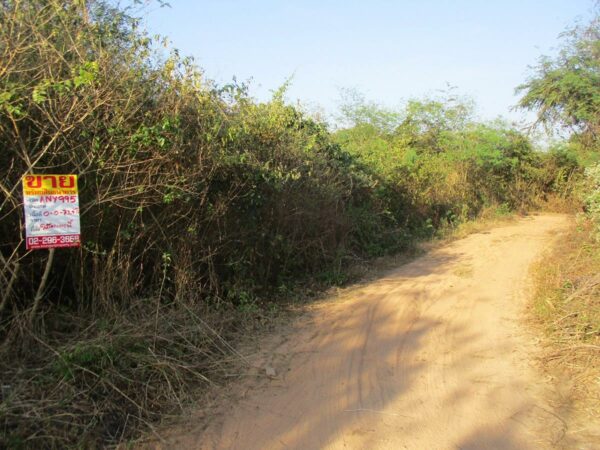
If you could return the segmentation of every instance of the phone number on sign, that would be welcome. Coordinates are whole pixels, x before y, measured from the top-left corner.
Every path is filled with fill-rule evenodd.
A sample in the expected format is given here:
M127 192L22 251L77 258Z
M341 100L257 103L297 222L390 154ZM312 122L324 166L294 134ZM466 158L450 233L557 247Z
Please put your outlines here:
M52 235L50 236L28 237L27 240L27 249L38 248L66 247L74 247L80 245L80 235Z
M42 216L47 217L52 215L56 216L61 215L75 215L79 214L79 210L80 209L77 208L69 210L63 209L64 210L44 211Z

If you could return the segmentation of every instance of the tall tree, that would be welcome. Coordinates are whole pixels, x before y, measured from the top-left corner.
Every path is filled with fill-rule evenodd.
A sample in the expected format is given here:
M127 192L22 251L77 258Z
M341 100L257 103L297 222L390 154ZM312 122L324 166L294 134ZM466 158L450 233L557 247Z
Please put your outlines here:
M527 82L517 87L517 93L523 93L517 107L537 112L537 123L546 126L559 126L570 129L584 137L590 142L597 142L600 134L600 3L597 3L595 15L589 24L575 27L561 34L563 42L556 57L542 56L534 69L534 73Z

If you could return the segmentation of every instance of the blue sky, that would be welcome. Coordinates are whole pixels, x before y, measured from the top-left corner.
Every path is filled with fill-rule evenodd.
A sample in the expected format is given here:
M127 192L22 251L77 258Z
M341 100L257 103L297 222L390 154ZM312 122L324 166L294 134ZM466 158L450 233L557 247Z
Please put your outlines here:
M334 113L340 99L339 88L356 88L369 99L391 107L399 106L407 99L432 94L450 84L457 87L459 92L475 99L481 119L492 119L500 116L517 121L527 117L509 110L516 102L513 89L529 75L528 66L533 65L541 54L552 54L558 43L557 35L579 20L586 21L592 16L593 0L454 0L373 0L369 1L335 0L170 0L171 8L150 8L145 12L148 31L169 37L182 54L193 56L208 77L220 83L229 82L235 76L239 80L253 79L251 92L257 99L264 100L291 75L295 76L287 96L289 102L298 100L312 109L318 106L330 114Z

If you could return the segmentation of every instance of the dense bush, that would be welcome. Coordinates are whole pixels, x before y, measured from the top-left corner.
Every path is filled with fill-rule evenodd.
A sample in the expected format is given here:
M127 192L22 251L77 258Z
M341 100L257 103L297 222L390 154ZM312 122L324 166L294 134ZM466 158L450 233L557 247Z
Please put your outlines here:
M386 184L384 199L397 223L402 223L417 234L431 224L430 230L477 216L485 208L500 206L509 210L526 209L547 198L548 194L567 196L580 169L574 155L568 149L555 149L545 153L535 151L527 137L503 122L484 124L473 121L470 102L453 98L412 100L401 111L391 111L363 101L355 96L352 103L342 108L351 127L337 131L333 137L342 147L383 178ZM393 196L392 192L400 194L400 198Z
M264 289L298 273L313 272L338 257L341 246L362 253L356 236L364 234L355 220L358 208L371 218L363 226L382 227L385 219L376 200L370 198L377 177L360 167L350 156L331 141L326 129L282 102L280 95L267 104L254 104L241 85L215 89L188 61L173 54L163 62L151 56L152 43L135 29L135 21L100 2L92 3L84 16L78 2L61 5L51 2L9 2L3 7L2 106L0 137L3 149L1 240L5 280L19 269L4 306L23 310L29 309L46 256L41 252L24 252L19 179L25 172L79 173L84 245L81 251L60 251L51 268L56 284L49 286L49 296L85 309L107 310L141 295L154 295L159 289L166 300L197 299L209 296L234 299L237 287Z

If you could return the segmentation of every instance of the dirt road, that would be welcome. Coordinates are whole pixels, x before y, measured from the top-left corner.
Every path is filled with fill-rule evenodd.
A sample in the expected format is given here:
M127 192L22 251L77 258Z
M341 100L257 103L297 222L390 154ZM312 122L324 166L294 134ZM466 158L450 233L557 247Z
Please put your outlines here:
M565 425L546 403L546 384L531 364L537 348L535 338L522 323L527 301L527 278L529 266L565 227L568 219L558 215L541 215L531 217L453 242L387 274L371 283L344 291L341 296L322 303L312 311L310 319L299 323L285 341L267 351L277 375L244 386L245 395L206 429L180 436L171 442L173 448L232 449L527 449L555 448L565 431Z

